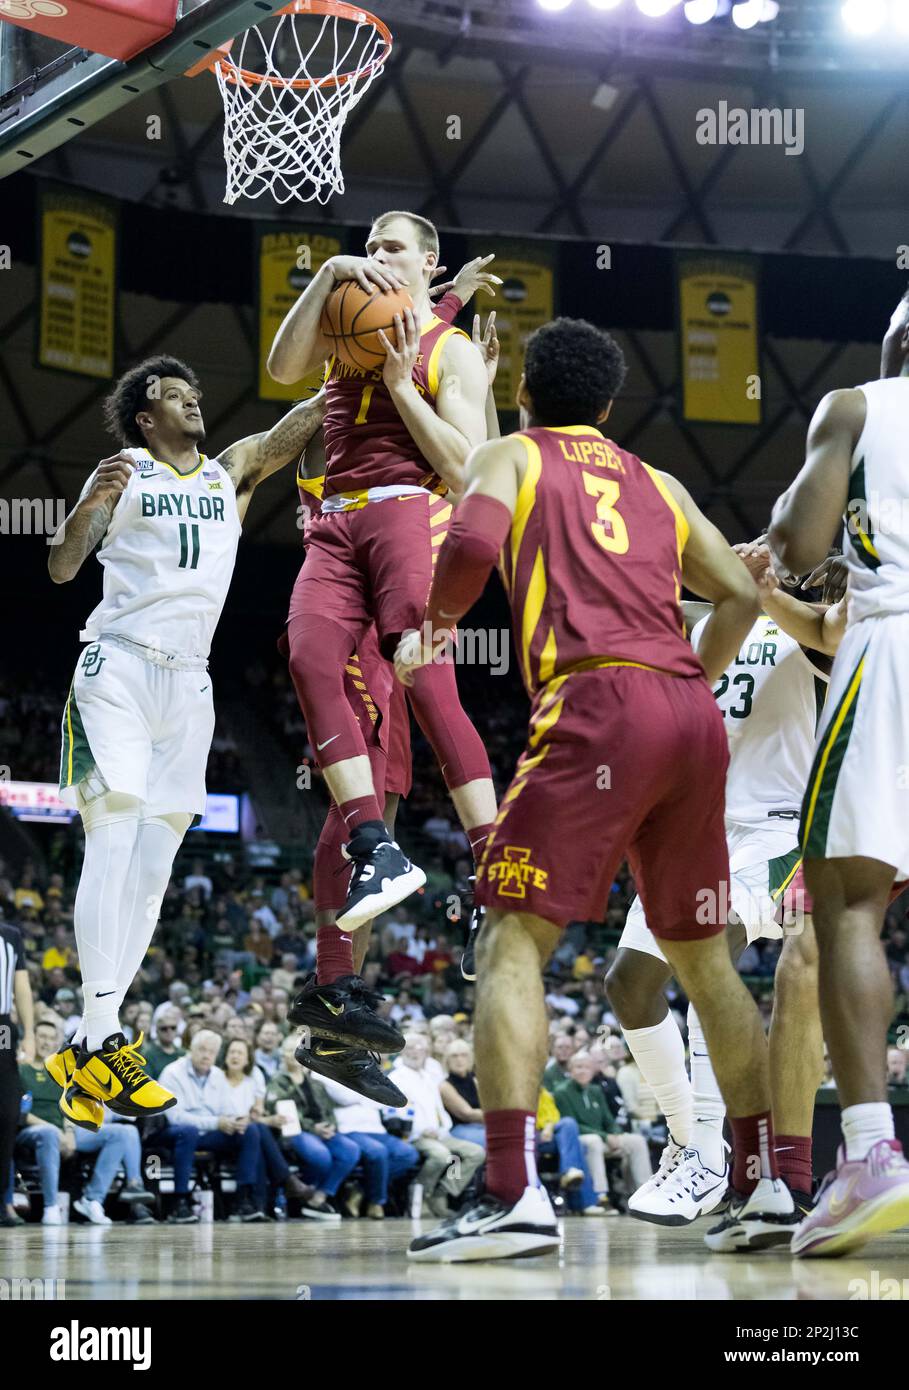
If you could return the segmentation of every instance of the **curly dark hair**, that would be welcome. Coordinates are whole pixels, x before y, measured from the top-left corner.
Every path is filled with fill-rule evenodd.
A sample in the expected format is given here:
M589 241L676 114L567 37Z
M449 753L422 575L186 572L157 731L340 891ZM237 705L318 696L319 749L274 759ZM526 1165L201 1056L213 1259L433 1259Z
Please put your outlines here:
M136 421L136 415L148 406L151 379L176 378L186 381L193 390L199 390L198 380L192 369L179 359L162 353L146 359L129 370L117 381L112 392L104 401L103 408L105 426L121 446L143 447L146 441Z
M607 332L584 320L559 317L535 330L528 338L525 351L524 372L527 388L532 401L534 423L545 426L596 425L600 415L621 390L626 374L626 364L621 348Z

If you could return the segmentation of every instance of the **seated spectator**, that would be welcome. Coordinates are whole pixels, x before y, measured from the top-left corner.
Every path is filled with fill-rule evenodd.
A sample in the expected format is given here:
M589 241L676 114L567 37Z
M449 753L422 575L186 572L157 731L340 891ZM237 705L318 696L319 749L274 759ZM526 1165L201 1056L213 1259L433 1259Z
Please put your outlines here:
M266 1019L259 1027L256 1036L256 1049L254 1058L256 1066L260 1068L267 1083L276 1075L281 1065L281 1054L280 1049L282 1038L281 1031L275 1022Z
M578 1124L581 1142L598 1199L605 1197L608 1189L605 1166L605 1157L614 1154L621 1156L626 1189L630 1194L651 1177L653 1172L647 1142L642 1135L621 1133L601 1087L593 1083L594 1065L588 1053L582 1052L573 1054L568 1064L569 1077L554 1088L553 1097L561 1115L574 1118Z
M565 1032L561 1032L556 1034L552 1040L551 1049L551 1058L543 1073L543 1086L553 1094L556 1086L568 1077L568 1064L572 1056L577 1049L572 1035Z
M897 1046L892 1046L887 1049L888 1086L892 1088L905 1089L909 1084L907 1077L907 1063L909 1063L909 1051Z
M359 1149L362 1157L365 1177L366 1216L371 1219L384 1219L388 1198L389 1183L413 1173L421 1164L421 1155L413 1144L388 1132L382 1122L380 1104L362 1096L333 1081L326 1079L322 1083L335 1108L335 1116L339 1134L353 1141ZM359 1216L364 1196L363 1191L356 1191L347 1204L347 1210ZM294 1040L288 1039L292 1050Z
M73 1037L81 1020L81 1011L76 993L72 988L65 987L58 990L53 1001L54 1010L62 1020L64 1037L67 1042Z
M13 899L15 910L20 913L26 908L31 908L38 914L44 909L44 900L38 888L34 883L34 871L30 864L24 864L20 876L20 882L13 895Z
M183 893L189 893L195 889L200 889L206 901L211 899L214 890L212 880L205 871L203 859L194 859L192 867L192 872L183 879Z
M448 1045L445 1053L446 1077L441 1084L440 1091L443 1103L452 1121L451 1137L465 1140L485 1148L486 1138L483 1113L480 1103L473 1066L473 1051L465 1040L453 1040Z
M574 1018L580 1011L580 1006L577 1000L566 993L566 983L560 979L553 979L548 982L548 988L545 997L545 1002L554 1017L568 1015Z
M302 1205L302 1215L316 1219L338 1222L340 1216L329 1199L335 1197L341 1185L359 1161L360 1149L350 1138L339 1134L332 1102L326 1089L295 1057L296 1039L292 1036L285 1039L281 1052L281 1068L268 1084L265 1103L266 1113L277 1114L277 1102L291 1100L296 1109L300 1132L286 1136L285 1143L297 1157L306 1180L315 1184L316 1191Z
M256 1126L234 1118L231 1092L224 1073L215 1063L222 1041L219 1035L203 1027L192 1038L188 1054L168 1064L161 1072L160 1083L177 1096L177 1105L165 1112L168 1128L161 1137L173 1153L176 1206L168 1219L178 1224L188 1224L198 1219L189 1201L189 1185L195 1153L200 1150L235 1159L238 1203L231 1218L245 1222L266 1220L265 1215L254 1199L261 1155L260 1135Z
M147 1046L143 1044L146 1061L145 1069L150 1076L157 1080L165 1066L185 1055L184 1049L178 1045L177 1041L181 1026L181 1020L178 1011L167 1006L163 1013L159 1014L155 1028L156 1041Z
M551 1093L543 1087L540 1093L536 1123L538 1153L555 1152L558 1156L561 1188L565 1195L569 1209L585 1216L601 1216L605 1214L616 1214L615 1209L598 1201L582 1149L577 1121L570 1117L562 1117Z
M409 989L403 988L398 991L396 999L389 1012L389 1016L393 1022L399 1026L406 1026L415 1021L425 1021L425 1014L420 1004L413 999ZM392 957L388 957L390 965Z
M32 1096L31 1109L25 1114L25 1124L17 1136L16 1151L35 1160L39 1169L44 1205L42 1225L61 1225L61 1216L58 1202L60 1161L77 1153L98 1155L91 1178L73 1208L92 1224L106 1226L112 1224L104 1211L103 1203L122 1163L127 1179L120 1196L127 1203L152 1204L155 1196L146 1190L140 1176L141 1142L135 1124L114 1123L109 1113L105 1111L105 1122L97 1133L70 1125L59 1109L60 1088L45 1069L44 1062L62 1043L62 1034L52 1023L40 1022L35 1029L35 1063L20 1063L19 1076L24 1093Z
M414 1111L411 1140L425 1159L418 1178L423 1190L423 1205L426 1213L444 1220L450 1213L448 1197L457 1197L462 1193L485 1158L485 1150L477 1144L451 1137L452 1124L441 1097L440 1085L427 1070L429 1047L424 1035L411 1032L406 1035L407 1040L392 1069L391 1078L405 1094ZM451 1163L454 1156L460 1160L456 1166Z
M424 1012L431 1021L438 1016L450 1018L458 1005L458 996L454 989L447 983L443 974L434 976L430 985L429 994L424 1005Z
M633 1129L643 1129L653 1126L660 1117L660 1109L654 1092L644 1079L637 1064L629 1057L624 1039L620 1037L613 1037L607 1045L607 1052L616 1067L616 1082L623 1098L625 1112Z
M265 925L254 918L250 920L249 930L243 941L243 949L247 956L265 966L270 966L274 953L274 948L272 939Z
M43 970L48 971L58 968L63 970L76 963L76 954L74 942L65 924L59 924L54 928L52 944L44 951L41 962Z
M258 1189L264 1191L266 1177L275 1188L281 1208L286 1207L286 1198L291 1197L304 1203L312 1196L312 1190L291 1172L277 1142L274 1131L282 1125L278 1116L265 1116L266 1081L258 1066L254 1066L250 1046L246 1039L233 1039L226 1043L223 1061L224 1071L230 1093L231 1112L238 1121L258 1126L260 1136L261 1160Z

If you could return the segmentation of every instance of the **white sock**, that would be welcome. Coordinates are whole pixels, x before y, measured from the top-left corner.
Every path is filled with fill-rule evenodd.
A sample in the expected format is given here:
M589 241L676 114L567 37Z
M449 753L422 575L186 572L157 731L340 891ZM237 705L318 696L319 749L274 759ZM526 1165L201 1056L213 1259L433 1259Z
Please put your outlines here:
M861 1161L880 1140L895 1138L893 1111L887 1102L859 1104L844 1108L841 1113L841 1124L845 1145L847 1161Z
M644 1079L654 1092L672 1137L679 1145L686 1146L689 1141L693 1111L692 1089L685 1067L684 1044L680 1031L671 1014L667 1013L666 1017L657 1025L643 1028L622 1030L630 1051Z
M192 815L180 813L166 816L145 817L140 820L125 896L125 912L116 973L118 1010L145 957L159 919L161 903L169 882L174 859L192 819Z
M726 1109L711 1063L699 1018L693 1006L689 1005L687 1016L689 1051L694 1113L690 1146L698 1151L701 1161L714 1172L722 1172L725 1166L723 1131Z
M81 812L85 833L85 851L74 908L74 929L83 984L85 1043L89 1050L98 1049L108 1036L119 1031L117 970L125 891L138 829L140 804L136 798L109 792L92 800Z

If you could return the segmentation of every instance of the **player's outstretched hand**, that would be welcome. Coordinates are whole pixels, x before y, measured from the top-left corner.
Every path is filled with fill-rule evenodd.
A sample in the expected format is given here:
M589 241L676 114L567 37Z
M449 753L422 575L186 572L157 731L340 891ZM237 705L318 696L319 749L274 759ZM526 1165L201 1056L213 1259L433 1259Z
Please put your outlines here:
M490 387L494 383L500 355L500 346L495 327L496 312L492 311L487 320L485 331L481 333L481 319L479 314L474 315L472 334L472 341L479 350L486 364L488 379Z
M386 351L386 357L383 369L383 381L390 390L409 382L419 354L420 344L420 332L413 310L405 309L403 316L396 313L394 317L395 333L395 341L393 345L383 330L379 330L377 335Z
M494 253L486 256L476 257L466 263L457 273L454 280L431 286L430 293L433 297L442 296L452 289L464 306L481 289L491 296L495 297L495 286L502 284L502 280L494 274L485 271L485 267L494 259ZM444 273L447 267L441 265L433 273L432 280Z
M135 469L135 465L131 457L123 452L100 461L85 499L93 503L98 502L116 501L126 488Z
M803 580L801 587L805 589L822 586L823 592L822 597L824 603L836 604L846 594L848 571L846 561L842 555L830 555Z
M372 293L377 288L383 291L407 288L404 280L393 270L370 257L363 257L342 255L329 258L327 262L336 285L346 280L354 280L368 293Z

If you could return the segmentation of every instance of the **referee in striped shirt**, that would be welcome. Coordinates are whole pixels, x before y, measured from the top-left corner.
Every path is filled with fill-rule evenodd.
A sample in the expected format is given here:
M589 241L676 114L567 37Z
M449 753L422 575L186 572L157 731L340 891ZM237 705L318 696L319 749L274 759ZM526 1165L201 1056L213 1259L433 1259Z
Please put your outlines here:
M34 1061L35 1052L33 1000L24 954L22 935L16 927L0 922L0 1193L6 1190L19 1119L21 1088L19 1080L17 1050L22 1061ZM17 1048L18 1031L11 1019L14 1002L21 1032L21 1049ZM0 1225L7 1225L7 1212L0 1207Z

